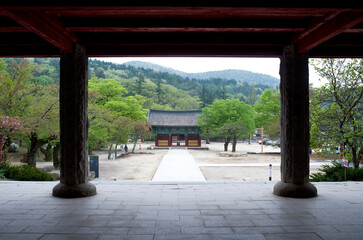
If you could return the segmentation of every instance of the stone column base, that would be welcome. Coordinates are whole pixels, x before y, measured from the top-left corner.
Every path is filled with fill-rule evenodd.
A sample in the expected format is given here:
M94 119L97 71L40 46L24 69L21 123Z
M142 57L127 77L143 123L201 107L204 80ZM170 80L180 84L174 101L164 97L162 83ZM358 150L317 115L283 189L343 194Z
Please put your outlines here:
M53 196L63 198L75 198L92 196L97 194L96 187L91 183L88 182L86 183L75 185L67 185L63 183L60 183L56 185L53 189Z
M317 195L317 190L315 186L313 184L309 183L299 185L291 183L277 182L279 183L276 183L273 190L273 194L284 197L299 198L307 198L316 197Z

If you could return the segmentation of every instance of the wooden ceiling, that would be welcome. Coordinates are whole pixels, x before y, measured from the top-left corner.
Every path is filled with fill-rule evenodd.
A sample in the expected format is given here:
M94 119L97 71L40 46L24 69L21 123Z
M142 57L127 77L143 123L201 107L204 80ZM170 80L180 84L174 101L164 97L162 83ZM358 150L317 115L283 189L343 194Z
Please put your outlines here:
M283 46L295 43L298 53L309 52L310 57L363 57L363 10L361 1L343 1L336 3L325 3L326 7L317 7L311 3L294 3L299 1L241 1L223 0L219 1L197 0L179 0L157 1L147 0L112 1L106 0L72 1L2 0L0 4L0 57L17 56L59 56L60 50L71 53L75 42L86 46L88 55L92 57L111 56L197 56L240 57L246 56L277 57L281 56Z

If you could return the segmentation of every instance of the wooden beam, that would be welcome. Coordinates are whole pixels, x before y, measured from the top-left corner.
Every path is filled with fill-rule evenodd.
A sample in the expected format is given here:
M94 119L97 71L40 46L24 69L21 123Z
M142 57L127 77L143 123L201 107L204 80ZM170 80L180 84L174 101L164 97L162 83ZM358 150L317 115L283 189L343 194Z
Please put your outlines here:
M288 32L300 32L304 30L303 28L259 28L255 27L251 28L242 28L234 27L230 28L226 27L67 27L65 28L75 32L139 32L143 33L152 32L189 32L193 33L194 32L199 33L203 32L207 33L210 32L214 32L239 33L237 32L246 33L257 32L265 33Z
M83 8L75 7L68 9L48 9L44 7L46 11L52 14L70 17L141 17L139 16L148 17L176 17L191 18L200 17L208 19L211 18L219 18L223 19L228 18L297 18L314 16L315 17L323 16L330 12L341 11L343 9L325 8L269 8L247 7L189 7L177 6L179 7L171 6L138 6L136 7L124 6L106 7L103 6L99 7L89 7L85 9Z
M297 52L301 54L307 52L315 47L328 40L345 31L359 23L363 20L363 12L346 12L335 15L328 20L328 21L323 24L319 25L312 30L310 28L308 33L303 33L303 37L298 39L300 40L297 43Z
M65 30L60 22L40 12L24 11L11 11L9 16L14 20L26 28L52 44L61 50L69 53L73 53L73 43L77 41L75 34Z

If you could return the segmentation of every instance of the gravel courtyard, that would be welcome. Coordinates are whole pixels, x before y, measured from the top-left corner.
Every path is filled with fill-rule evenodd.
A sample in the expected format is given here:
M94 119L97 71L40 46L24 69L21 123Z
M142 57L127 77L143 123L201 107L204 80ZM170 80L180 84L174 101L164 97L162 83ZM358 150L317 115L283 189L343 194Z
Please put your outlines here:
M272 181L280 181L280 154L248 154L244 156L236 157L222 157L217 154L223 151L223 143L212 143L207 145L203 143L203 146L207 146L210 150L188 150L190 154L194 157L197 164L205 177L207 181L269 181L269 164L272 164ZM151 181L163 157L168 151L168 149L153 149L148 150L147 147L151 146L151 143L143 143L139 151L138 146L134 153L120 158L108 160L106 152L93 152L100 157L99 168L100 180L113 181ZM261 153L261 145L254 143L250 145L247 143L237 143L237 153L256 152ZM312 160L311 163L311 172L314 172L325 162ZM279 152L280 148L269 146L264 146L264 152Z

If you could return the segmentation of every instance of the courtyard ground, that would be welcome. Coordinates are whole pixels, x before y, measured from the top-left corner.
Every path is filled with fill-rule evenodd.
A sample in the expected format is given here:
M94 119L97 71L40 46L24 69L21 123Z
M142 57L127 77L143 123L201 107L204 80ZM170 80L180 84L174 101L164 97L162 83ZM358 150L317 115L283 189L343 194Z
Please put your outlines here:
M214 142L210 144L202 144L210 149L208 150L198 150L188 149L189 154L193 156L198 167L199 167L207 181L269 181L269 164L272 164L272 181L280 181L280 164L281 158L279 153L280 149L276 147L268 146L263 147L264 152L269 152L269 154L261 154L261 146L257 143L247 144L249 143L238 143L236 153L245 154L248 152L253 152L257 154L248 154L244 156L234 157L222 157L217 154L223 151L223 143L218 143ZM168 153L169 149L146 149L154 143L148 142L137 145L135 153L114 159L107 159L107 151L94 151L93 154L99 156L99 180L106 181L151 181L153 178L164 156ZM320 165L330 163L325 160L312 158L310 165L311 172L316 172ZM37 167L43 167L53 164L50 162L45 162L37 161ZM12 157L13 164L19 164L20 160ZM229 146L229 152L231 152L231 146ZM141 144L141 150L138 148Z

